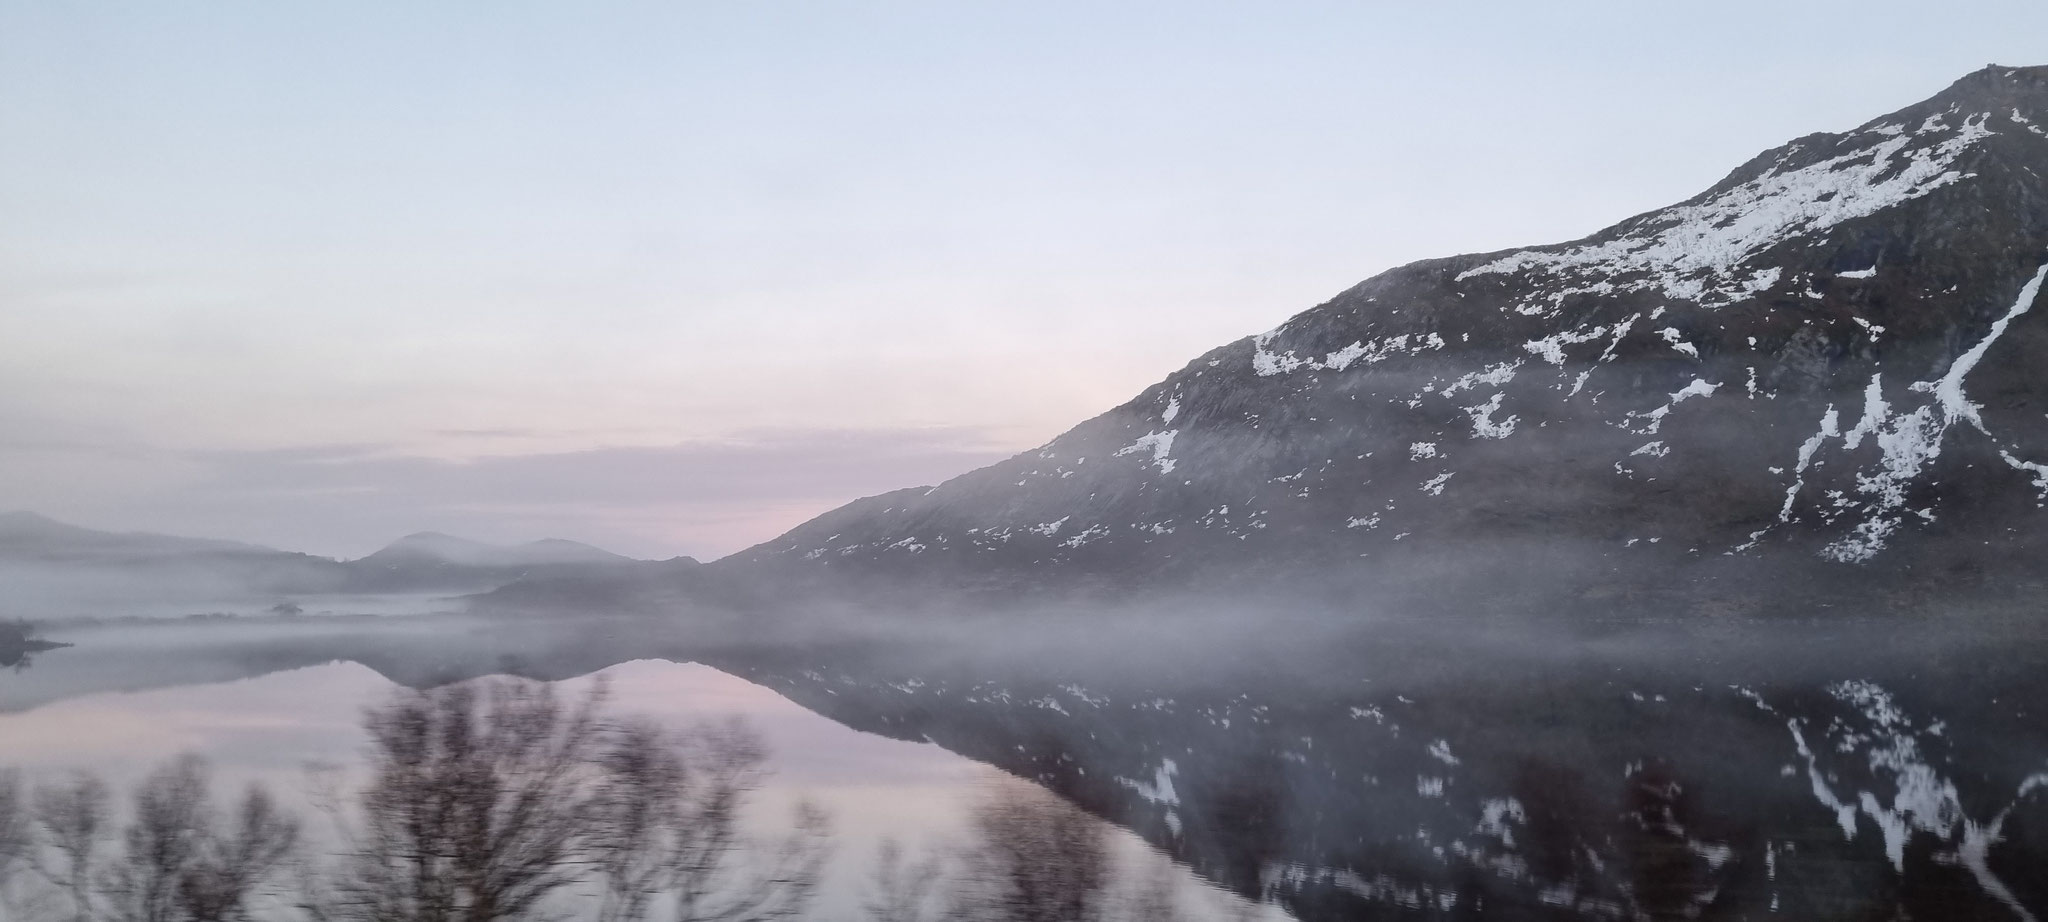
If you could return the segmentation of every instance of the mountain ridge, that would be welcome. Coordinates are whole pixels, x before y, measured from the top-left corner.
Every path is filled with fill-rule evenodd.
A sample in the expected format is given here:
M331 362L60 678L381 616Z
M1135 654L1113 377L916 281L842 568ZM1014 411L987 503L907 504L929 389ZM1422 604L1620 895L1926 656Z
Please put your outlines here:
M340 606L429 604L413 597L423 593L445 596L490 592L523 579L568 579L586 584L608 580L633 581L640 569L674 569L695 563L686 559L660 563L635 560L565 539L545 539L507 547L430 532L414 533L362 558L339 560L238 542L133 532L117 533L72 525L32 512L0 513L0 587L0 618L60 619L78 616L119 616L142 612L162 614L253 613L299 608L294 602L341 595Z
M387 561L406 558L429 558L448 563L472 566L508 567L571 563L615 563L633 560L591 545L566 539L546 538L510 545L490 543L432 531L407 534L357 561Z
M700 601L881 588L912 597L942 587L1017 597L1172 587L1247 590L1327 579L1344 595L1408 584L1422 596L1480 584L1505 597L1564 574L1577 597L1639 598L1710 576L1740 610L1762 585L1825 593L1866 584L1922 596L1950 574L2043 583L2034 561L2048 545L2037 510L2048 501L2048 387L2026 372L2048 349L2048 311L2037 311L2048 262L2048 67L1992 67L1964 76L1936 95L1839 133L1811 133L1758 154L1697 195L1565 242L1422 260L1375 274L1271 329L1214 347L1129 400L1026 452L939 483L860 498L712 564L641 567L630 574L595 565L626 560L574 542L539 542L510 549L424 532L354 562L399 582L431 580L493 552L567 555L490 595L574 602L582 593Z
M1934 96L1841 133L1809 134L1758 155L1700 194L1567 242L1418 261L1371 277L1269 331L1221 345L1124 403L1027 452L932 487L894 491L848 504L710 567L885 580L913 576L1008 590L1058 583L1182 581L1192 573L1344 567L1357 557L1416 558L1422 544L1571 540L1597 547L1599 559L1781 555L1858 565L1889 555L1903 566L1955 564L1916 545L2016 532L2010 556L2025 558L2036 524L2001 507L2048 493L2048 431L2006 407L2048 403L2015 369L2048 334L2032 309L2048 254L2048 67L1986 67Z
M180 536L141 531L111 531L89 528L68 523L28 510L15 510L0 514L0 548L20 548L33 545L45 545L57 541L69 541L104 551L150 551L159 553L289 553L256 544L231 540Z

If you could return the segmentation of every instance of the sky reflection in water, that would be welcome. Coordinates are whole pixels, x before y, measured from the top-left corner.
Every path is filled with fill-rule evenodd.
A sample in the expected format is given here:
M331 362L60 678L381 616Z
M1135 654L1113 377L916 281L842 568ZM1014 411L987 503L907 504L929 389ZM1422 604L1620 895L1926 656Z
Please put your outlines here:
M994 787L1016 783L1000 772L927 743L907 742L856 731L810 712L774 692L703 665L641 659L558 684L564 696L579 697L601 679L608 684L613 716L646 718L672 730L733 716L744 717L769 745L772 774L755 799L750 821L765 833L785 829L794 804L808 798L831 813L836 850L827 870L817 915L836 917L853 911L864 895L873 854L885 838L943 851L969 836L972 812ZM216 791L224 793L260 781L310 816L315 767L337 767L350 782L357 779L367 742L361 723L365 707L391 700L398 686L363 665L339 662L227 682L75 697L23 712L0 714L0 765L20 768L33 780L53 778L72 770L90 770L125 792L162 762L184 753L199 753L214 765ZM1189 918L1238 918L1249 908L1175 867L1177 903ZM1111 827L1110 853L1126 878L1151 880L1168 860L1132 835ZM315 842L332 835L315 819ZM1260 906L1259 913L1284 918L1279 911Z

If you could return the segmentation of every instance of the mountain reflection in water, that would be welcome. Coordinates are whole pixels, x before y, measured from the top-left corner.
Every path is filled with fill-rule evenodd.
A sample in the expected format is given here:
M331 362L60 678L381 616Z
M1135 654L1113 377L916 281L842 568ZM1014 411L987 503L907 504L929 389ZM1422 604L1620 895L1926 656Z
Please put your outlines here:
M1195 632L1146 635L1142 656L1108 623L1090 623L1084 651L1048 632L984 637L937 627L892 643L720 644L635 621L591 619L572 631L536 622L440 622L445 642L423 643L426 622L390 626L388 636L316 626L250 626L233 638L85 632L27 674L0 678L0 707L41 706L0 720L12 761L56 767L66 744L132 779L165 754L212 745L222 772L268 770L279 785L297 776L299 759L347 762L358 754L358 703L376 698L384 680L359 666L324 666L242 683L44 702L98 687L170 685L151 674L256 674L344 657L416 686L504 671L557 680L569 695L605 671L620 705L678 726L688 714L747 714L775 753L777 774L758 804L784 830L799 790L832 814L838 850L820 892L843 894L829 918L854 917L883 890L880 915L907 918L977 903L973 886L933 896L927 859L947 856L948 877L1004 878L1032 893L1090 889L1096 878L1073 867L1020 876L963 843L1001 824L984 808L987 773L949 752L994 766L1136 834L1209 882L1303 918L1563 918L2040 919L2048 900L2048 732L2035 710L2048 696L2036 632L1967 623L1834 620L1769 624L1641 624L1546 637L1525 631L1383 629L1365 637L1295 636L1275 614L1255 643L1204 638L1207 659L1173 646ZM239 711L178 700L287 678L303 686L248 693L274 703L195 734L191 715ZM1147 869L1108 875L1103 905L1155 915ZM636 656L699 660L756 684L691 685L711 669L622 660ZM1026 838L1055 854L1092 855L1054 823ZM1199 917L1187 878L1175 872L1176 917ZM1113 865L1130 868L1137 839L1111 832ZM116 727L95 752L71 727ZM1211 917L1244 910L1246 902L1210 900Z
M495 677L409 694L362 666L334 662L231 682L79 697L0 717L12 777L0 774L0 888L14 919L77 919L82 899L92 918L232 919L244 904L254 918L386 919L585 918L624 922L640 919L1229 919L1280 916L1198 882L1141 841L1033 786L934 747L861 733L824 720L771 692L703 666L642 660L555 684ZM218 880L222 855L254 854L235 837L247 829L244 788L274 794L286 821L304 828L290 861L264 865L222 911L208 911L197 880ZM76 886L62 848L63 802L71 819L98 814L96 843ZM175 856L143 843L175 840L201 843ZM580 710L594 692L606 704L586 720Z
M872 683L839 673L759 677L824 712L897 727L1022 773L1147 835L1204 874L1242 891L1280 899L1304 918L1730 918L1768 911L1805 919L1860 918L1891 907L1918 919L2037 919L2048 896L2048 742L2022 698L1857 679L1781 686L1709 685L1674 676L1640 676L1499 688L1360 688L1335 700L1270 699L1244 695L1127 696L1073 684L950 684L901 678Z

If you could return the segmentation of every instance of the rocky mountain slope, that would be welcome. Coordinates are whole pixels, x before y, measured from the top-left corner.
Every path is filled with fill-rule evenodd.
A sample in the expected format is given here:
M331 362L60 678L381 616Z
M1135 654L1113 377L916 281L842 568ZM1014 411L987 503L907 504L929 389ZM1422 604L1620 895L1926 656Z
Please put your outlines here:
M1215 349L1126 403L1028 453L940 484L856 501L712 568L889 581L911 576L976 587L1131 585L1426 565L1439 577L1510 558L1534 567L1649 572L1678 563L1725 559L1853 579L1912 567L1980 570L2031 561L2048 489L2048 382L2035 372L2048 357L2048 310L2037 310L2048 260L2048 67L1994 67L1969 75L1938 95L1840 134L1813 134L1761 154L1700 195L1566 244L1421 262L1380 274L1271 330Z

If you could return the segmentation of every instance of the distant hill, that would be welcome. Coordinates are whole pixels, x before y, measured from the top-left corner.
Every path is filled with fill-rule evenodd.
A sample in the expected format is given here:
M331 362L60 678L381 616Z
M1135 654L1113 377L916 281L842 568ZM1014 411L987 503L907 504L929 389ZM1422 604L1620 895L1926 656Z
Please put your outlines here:
M105 532L68 524L28 511L0 513L0 557L66 559L129 560L197 555L276 555L284 552L256 545L229 541L171 536L139 532Z
M644 563L585 544L561 539L545 539L518 545L496 545L436 532L424 532L406 536L368 556L345 563L355 591L376 592L411 591L429 587L471 593L488 591L519 580L591 577L616 578Z
M49 618L264 611L275 605L318 596L459 595L486 592L528 577L618 577L642 563L574 541L547 539L514 546L501 546L435 533L409 535L362 559L337 560L238 542L149 534L100 531L60 522L32 512L0 513L0 618Z
M626 562L630 559L584 543L561 539L543 539L519 545L495 545L436 532L422 532L403 537L354 563L392 562L429 560L452 565L491 568L520 567L559 564L602 564Z

